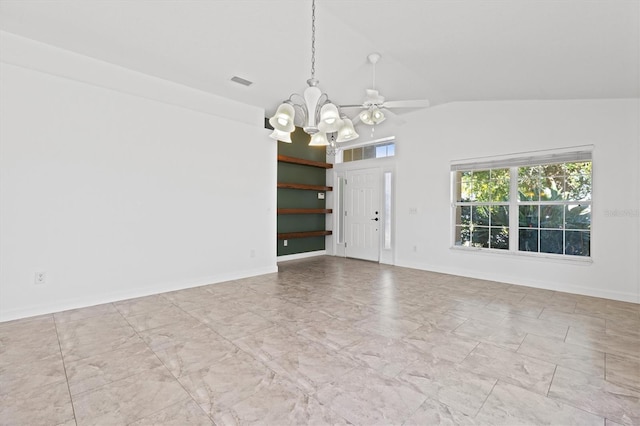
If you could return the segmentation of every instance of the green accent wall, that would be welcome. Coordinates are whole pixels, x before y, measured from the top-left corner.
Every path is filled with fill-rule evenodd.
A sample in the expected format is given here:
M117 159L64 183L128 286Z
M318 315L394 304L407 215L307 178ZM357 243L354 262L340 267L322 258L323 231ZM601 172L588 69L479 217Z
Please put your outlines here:
M326 169L289 163L278 162L278 183L297 183L313 185L326 185ZM301 128L297 128L291 135L292 143L278 142L278 154L286 156L322 162L326 162L326 151L324 147L312 147L308 146L310 138ZM287 214L277 216L277 233L308 231L325 230L325 214ZM318 200L318 191L277 188L277 208L326 208L325 200ZM277 240L277 256L325 250L325 236L289 239L286 248L283 240Z
M307 146L310 140L310 136L304 132L302 128L296 127L295 131L291 134L292 143L278 142L278 154L293 157L306 159L315 161L324 162L326 161L326 151L324 147L315 147Z

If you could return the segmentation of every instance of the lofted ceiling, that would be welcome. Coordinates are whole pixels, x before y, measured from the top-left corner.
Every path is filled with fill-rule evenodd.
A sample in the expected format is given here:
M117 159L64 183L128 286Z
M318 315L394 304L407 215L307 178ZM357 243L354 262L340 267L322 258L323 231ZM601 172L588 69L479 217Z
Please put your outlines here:
M640 98L640 0L316 0L316 77L333 102L340 104L360 103L372 81L372 69L366 58L371 51L383 54L376 70L376 88L389 100L430 99L433 105L451 102L478 100ZM305 89L311 66L311 0L0 0L0 29L181 84L264 108L269 115L284 98ZM229 81L234 75L254 82L249 88Z

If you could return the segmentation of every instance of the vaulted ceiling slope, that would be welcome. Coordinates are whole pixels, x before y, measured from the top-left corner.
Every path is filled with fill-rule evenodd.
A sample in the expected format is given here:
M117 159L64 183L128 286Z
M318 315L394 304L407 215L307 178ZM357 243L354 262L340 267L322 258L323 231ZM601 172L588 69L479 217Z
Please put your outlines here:
M376 70L376 87L389 99L430 99L434 105L450 102L483 100L640 98L640 0L316 0L316 75L323 90L338 104L360 103L372 81L372 69L365 58L373 51L383 54ZM311 70L311 0L0 0L0 26L2 30L225 97L261 107L269 113L290 93L303 91ZM229 81L234 75L255 82L248 88Z

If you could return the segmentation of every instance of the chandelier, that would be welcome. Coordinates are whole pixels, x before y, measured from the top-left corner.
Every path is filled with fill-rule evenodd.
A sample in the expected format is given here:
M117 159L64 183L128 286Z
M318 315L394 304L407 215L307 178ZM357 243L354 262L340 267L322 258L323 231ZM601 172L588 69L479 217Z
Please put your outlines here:
M335 143L339 143L354 140L359 137L354 128L351 120L340 113L339 108L329 100L328 95L322 92L318 85L319 81L315 77L315 0L312 0L312 12L311 65L311 78L307 80L308 86L302 95L295 93L280 105L273 117L269 119L269 123L274 129L270 137L279 141L291 143L291 134L295 129L294 120L302 124L304 132L311 135L309 146L330 146L335 147Z

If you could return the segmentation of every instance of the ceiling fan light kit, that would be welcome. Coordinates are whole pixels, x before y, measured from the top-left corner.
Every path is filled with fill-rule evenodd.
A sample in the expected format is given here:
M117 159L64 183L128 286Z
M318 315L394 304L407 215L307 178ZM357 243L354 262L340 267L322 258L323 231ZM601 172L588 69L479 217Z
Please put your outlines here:
M359 115L360 121L368 125L374 125L379 124L386 120L385 116L381 110L375 106L371 106L368 110L362 111Z

